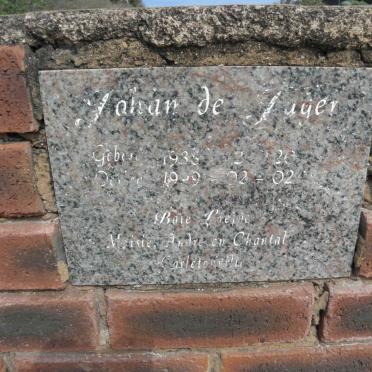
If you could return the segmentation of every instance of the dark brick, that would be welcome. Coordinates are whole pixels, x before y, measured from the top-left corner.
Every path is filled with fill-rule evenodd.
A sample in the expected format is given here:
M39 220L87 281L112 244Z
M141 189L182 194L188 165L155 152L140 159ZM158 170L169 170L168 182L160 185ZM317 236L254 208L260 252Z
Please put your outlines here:
M49 354L21 356L17 356L15 363L17 372L84 372L88 371L101 372L203 372L207 372L208 368L208 355L193 353L169 353L167 354L139 354L125 355L111 354L94 355L90 354L76 355L61 354L57 355Z
M25 52L23 46L0 46L0 133L23 133L36 131L38 127L33 117L31 105L24 75L25 65L24 66Z
M56 258L53 247L56 241L58 242L58 228L57 224L49 222L18 222L16 223L4 223L0 224L0 289L10 290L45 289L60 289L65 286L58 271Z
M0 294L0 351L74 351L95 350L98 343L98 332L97 317L93 292L87 291L70 291L62 293L56 292L52 293L4 294Z
M368 372L372 371L372 344L359 344L361 345L318 347L302 347L278 350L274 351L240 352L226 352L222 354L223 372L312 372Z
M326 312L321 323L321 335L323 340L330 341L351 340L368 338L372 337L372 283L353 282L333 285L329 285L330 296Z
M313 298L313 290L311 285L298 285L276 286L215 292L148 293L132 292L128 293L116 290L109 291L107 295L108 303L108 319L111 338L111 344L114 349L176 348L183 347L222 347L239 346L267 342L299 340L305 337L309 330L312 312Z
M18 143L0 144L0 217L9 217L32 216L44 214L44 210L42 202L36 188L35 179L32 163L31 145L27 142L16 142Z

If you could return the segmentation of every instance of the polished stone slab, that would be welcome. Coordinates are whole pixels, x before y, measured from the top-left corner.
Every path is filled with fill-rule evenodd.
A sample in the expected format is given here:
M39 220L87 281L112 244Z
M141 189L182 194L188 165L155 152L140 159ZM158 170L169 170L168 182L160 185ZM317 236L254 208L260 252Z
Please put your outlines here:
M350 275L356 239L371 136L371 98L372 74L370 69L281 67L227 67L218 66L87 70L44 71L40 75L47 135L55 190L70 273L74 284L110 285L264 281L341 277Z

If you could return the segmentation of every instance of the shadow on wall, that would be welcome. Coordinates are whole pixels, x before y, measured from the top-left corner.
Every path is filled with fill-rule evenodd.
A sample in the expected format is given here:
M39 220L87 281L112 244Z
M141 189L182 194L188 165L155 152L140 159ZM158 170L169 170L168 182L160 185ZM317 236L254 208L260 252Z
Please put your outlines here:
M37 11L49 10L70 9L88 9L99 8L114 9L132 7L138 7L143 6L142 0L0 0L0 15Z

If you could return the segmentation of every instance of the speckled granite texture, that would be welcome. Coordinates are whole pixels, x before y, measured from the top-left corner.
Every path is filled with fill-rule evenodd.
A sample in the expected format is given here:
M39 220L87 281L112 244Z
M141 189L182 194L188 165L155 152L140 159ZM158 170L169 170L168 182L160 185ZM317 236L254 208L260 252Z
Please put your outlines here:
M89 10L42 12L33 12L22 15L0 17L0 43L16 43L25 42L36 47L42 43L57 46L63 46L94 41L124 38L135 38L155 47L177 46L182 47L193 45L204 46L214 43L236 43L242 41L260 41L267 42L271 45L280 45L286 48L294 48L302 46L318 47L322 49L359 48L371 48L372 8L367 6L286 6L278 5L239 5L200 7L143 8L119 10Z
M119 285L133 284L268 281L349 276L357 233L371 131L371 99L372 73L370 69L271 67L169 67L157 68L47 71L41 73L40 78L52 171L70 272L74 284Z

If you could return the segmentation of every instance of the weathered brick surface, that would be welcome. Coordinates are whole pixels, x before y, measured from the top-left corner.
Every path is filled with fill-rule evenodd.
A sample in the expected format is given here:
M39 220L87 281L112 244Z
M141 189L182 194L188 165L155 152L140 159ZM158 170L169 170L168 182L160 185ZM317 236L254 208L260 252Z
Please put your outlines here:
M305 337L309 330L311 318L313 301L313 290L311 284L299 285L275 286L268 288L254 288L216 292L146 293L132 292L128 293L117 290L112 290L107 293L108 307L108 319L111 338L111 344L114 349L137 349L193 347L222 347L239 346L267 342L299 340Z
M59 237L58 224L49 222L18 222L14 223L0 223L0 289L6 290L35 289L59 289L65 287L57 270L57 262L53 246L58 243Z
M143 354L121 355L114 354L90 355L67 355L69 354L59 355L35 355L21 356L16 358L16 367L18 372L73 372L77 371L112 372L161 372L165 371L170 372L207 372L208 368L208 355L189 353L173 353L163 354L153 353L151 354Z
M321 330L321 335L324 341L340 341L342 340L349 341L367 338L372 338L372 284L358 282L352 283L348 282L347 284L330 284L329 289L330 295L328 304L324 318L322 319Z
M23 46L0 46L0 133L22 133L36 131L38 127L32 115L32 109L28 93L24 73L25 67L24 63L25 53Z
M25 57L25 51L23 45L18 45L10 46L0 45L0 74L9 74L13 73L16 74L20 74L24 73L25 69L25 65L24 61Z
M226 352L222 354L223 372L280 372L284 371L289 372L368 372L372 371L372 345L362 345L319 347L306 347L274 351L248 352Z
M39 215L43 214L44 210L42 202L35 185L35 178L32 166L32 156L30 143L26 142L16 142L18 143L0 144L0 217L7 217L28 216Z
M89 291L70 291L62 293L57 292L34 294L14 293L0 294L0 351L83 351L96 349L98 341L98 332L96 308L93 293Z
M368 278L372 278L372 210L364 209L363 208L361 216L360 233L362 235L363 241L360 246L360 250L358 253L357 261L356 262L358 275Z
M6 369L5 364L3 360L3 359L0 358L0 372L6 372Z

